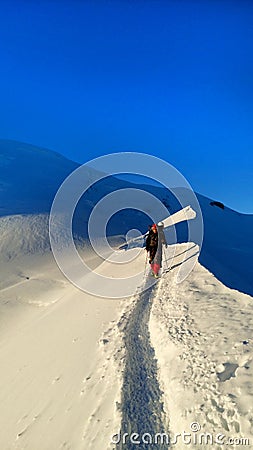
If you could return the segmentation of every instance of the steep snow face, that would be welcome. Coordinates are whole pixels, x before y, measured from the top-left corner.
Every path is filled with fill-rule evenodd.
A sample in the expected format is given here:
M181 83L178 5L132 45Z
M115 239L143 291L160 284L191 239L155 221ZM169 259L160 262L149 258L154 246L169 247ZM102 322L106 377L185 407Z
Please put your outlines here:
M14 214L43 213L49 211L55 194L62 181L79 165L55 152L23 143L12 141L0 140L0 216Z
M225 207L224 210L210 205L210 199L200 195L198 197L203 214L204 224L204 240L199 260L201 264L209 270L221 281L229 287L236 289L253 296L253 268L252 264L253 256L253 215L248 215L242 214Z
M1 259L5 261L10 260L25 254L31 255L37 253L44 253L50 250L50 245L48 233L48 214L41 214L33 215L18 215L8 216L0 218L0 229L1 231L0 248Z
M209 270L223 283L227 286L236 289L253 296L253 267L252 263L253 257L253 215L239 213L225 206L224 209L210 205L211 199L196 193L202 211L204 230L204 236L203 243L199 259L200 263ZM175 193L185 200L185 204L190 204L189 192L185 190L175 189ZM180 228L180 238L177 242L185 242L187 235L185 229Z

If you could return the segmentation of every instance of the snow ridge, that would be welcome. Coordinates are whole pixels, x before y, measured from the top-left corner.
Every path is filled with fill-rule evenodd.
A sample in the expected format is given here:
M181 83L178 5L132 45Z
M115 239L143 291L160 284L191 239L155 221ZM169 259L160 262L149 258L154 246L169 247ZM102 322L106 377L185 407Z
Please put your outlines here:
M151 341L158 361L158 379L162 390L165 413L170 422L171 438L171 444L176 433L189 432L191 423L198 422L203 432L216 433L220 432L226 436L246 437L250 435L249 429L252 418L250 412L244 407L250 403L249 380L249 368L251 359L249 345L243 345L243 339L247 338L246 329L243 325L244 309L245 305L249 315L251 308L251 298L236 291L232 291L224 286L202 267L198 264L187 280L180 284L176 284L176 273L175 269L164 275L159 284L159 290L153 300L149 325ZM235 327L224 326L226 319L229 323L234 317ZM242 383L246 379L245 386L238 384L239 377ZM179 255L184 244L177 247ZM205 445L205 449L212 449L213 445ZM228 375L227 367L234 370ZM240 302L241 309L234 304ZM224 379L220 376L220 372L224 375ZM189 445L189 449L197 447ZM204 309L207 308L205 316Z

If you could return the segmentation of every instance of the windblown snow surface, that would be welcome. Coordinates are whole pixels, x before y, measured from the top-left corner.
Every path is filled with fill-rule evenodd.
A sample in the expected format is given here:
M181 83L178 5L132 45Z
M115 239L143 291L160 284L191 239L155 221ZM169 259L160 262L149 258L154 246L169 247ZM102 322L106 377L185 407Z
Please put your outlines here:
M78 165L53 152L13 141L0 141L1 193L1 227L0 332L1 388L0 449L54 450L59 449L83 450L126 449L234 449L253 448L253 403L252 324L253 312L252 255L253 241L252 236L253 216L240 214L227 208L223 210L210 205L210 199L197 195L202 209L205 231L203 247L198 261L195 242L184 243L185 230L183 225L178 227L178 242L171 242L166 251L162 276L153 287L143 249L127 270L126 276L143 267L143 283L132 297L120 299L99 298L81 291L71 285L58 268L51 253L48 232L48 216L52 200L61 182ZM108 277L121 276L121 268L99 259L86 243L87 219L96 201L106 193L123 186L125 182L111 178L98 185L82 200L74 221L74 233L85 258L93 269ZM125 234L138 218L139 229L144 233L148 223L144 215L135 216L126 210L112 220L109 230L118 243L123 242ZM183 283L177 284L177 271L194 259L196 263L194 269ZM167 199L170 214L180 209L173 199L157 188L149 187L150 192ZM175 250L175 256L170 270L165 271Z

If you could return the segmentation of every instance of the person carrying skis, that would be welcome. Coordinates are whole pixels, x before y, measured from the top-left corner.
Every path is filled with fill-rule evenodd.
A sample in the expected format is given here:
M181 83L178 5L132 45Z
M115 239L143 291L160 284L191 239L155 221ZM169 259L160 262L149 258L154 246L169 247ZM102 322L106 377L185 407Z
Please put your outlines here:
M167 245L166 239L164 233L164 225L162 221L157 224L159 225L153 224L150 230L146 240L146 249L149 254L149 262L151 265L152 273L157 279L162 262L162 245Z
M148 235L146 239L146 250L149 254L149 263L151 264L155 256L157 250L158 244L158 235L157 228L156 224L153 224L150 228Z

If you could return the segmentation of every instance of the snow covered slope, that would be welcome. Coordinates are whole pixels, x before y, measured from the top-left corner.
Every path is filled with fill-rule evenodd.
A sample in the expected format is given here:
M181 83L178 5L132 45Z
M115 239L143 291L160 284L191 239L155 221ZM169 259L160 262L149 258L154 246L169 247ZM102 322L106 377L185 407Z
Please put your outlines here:
M198 422L203 431L239 438L252 436L252 323L252 298L243 292L252 293L251 274L252 244L252 216L239 214L227 208L223 210L210 206L210 199L199 196L205 227L204 243L200 260L188 278L180 286L176 282L176 275L185 253L194 251L194 245L176 244L176 264L159 282L155 287L127 299L99 298L76 289L59 270L50 251L48 232L48 216L52 199L60 183L77 165L54 153L23 144L1 141L1 175L0 260L1 268L0 291L0 381L1 387L0 400L4 413L0 418L0 449L50 450L57 448L104 450L113 448L110 442L112 434L121 430L141 430L148 433L167 431L170 441L176 433L188 432L191 422ZM111 178L93 188L81 201L75 218L74 231L79 239L87 236L87 219L96 201L111 190L131 184ZM125 211L113 216L108 228L110 235L124 234L131 228L139 228L142 233L146 231L149 220L145 215ZM173 214L180 207L172 196L160 188L140 184L168 204L169 212ZM97 268L106 277L121 277L122 265L111 265L106 261ZM145 251L140 251L139 256L132 261L131 270L145 270ZM180 242L187 238L187 227L183 223L177 229ZM93 266L98 263L85 247L85 259L91 258ZM217 448L212 445L198 447L209 449ZM175 448L182 450L182 441ZM169 231L167 238L174 244ZM183 197L187 205L187 191ZM167 450L165 445L156 448ZM242 291L230 289L223 284ZM128 450L137 447L128 445Z
M55 152L42 148L19 142L13 141L0 140L0 216L6 215L36 213L44 213L49 211L55 194L59 186L63 181L78 165Z
M201 264L209 270L221 281L229 287L236 289L253 296L253 215L242 214L225 207L224 210L210 205L210 200L204 196L198 195L198 197L203 214L204 224L204 240L199 260Z
M50 210L51 203L58 188L67 175L77 168L77 164L52 151L13 141L6 141L0 140L0 216L0 226L2 234L0 244L1 255L7 258L15 257L19 253L25 253L48 250L50 246L48 236L48 214ZM228 286L249 294L253 296L253 274L251 262L253 258L253 215L246 215L238 213L228 208L222 209L210 205L210 199L197 194L201 206L204 223L204 241L199 261L219 279ZM85 197L81 199L75 212L73 225L74 235L82 240L87 236L87 223L89 215L95 203L106 194L113 190L133 185L128 182L111 177L106 180L98 183ZM124 235L129 229L138 228L142 232L146 231L149 220L144 214L134 211L120 211L110 221L108 225L108 231L110 235ZM133 186L145 189L157 196L168 206L169 213L173 213L180 209L180 205L168 191L154 186L140 185ZM184 242L187 238L187 227L184 223L177 225L177 242ZM175 243L175 240L167 232L167 238L170 243ZM188 203L186 190L183 194L185 201L185 207Z
M185 281L178 285L176 281L176 269L166 274L161 281L156 295L153 300L149 324L150 336L158 361L160 386L163 392L162 398L169 422L168 427L172 442L178 441L174 448L181 450L184 446L182 437L184 431L191 434L191 444L185 446L190 449L199 448L209 449L222 448L245 448L247 438L248 448L252 448L252 416L253 394L252 390L253 370L253 344L252 340L253 308L252 297L226 287L201 265L198 263ZM200 433L210 433L214 441L201 445ZM176 248L179 258L187 248L185 244L177 244ZM220 448L215 439L219 432L223 437L223 444ZM229 438L236 438L237 445L228 445ZM196 423L195 434L191 427L191 423ZM194 435L197 440L195 445L193 439ZM182 434L176 439L176 433Z

